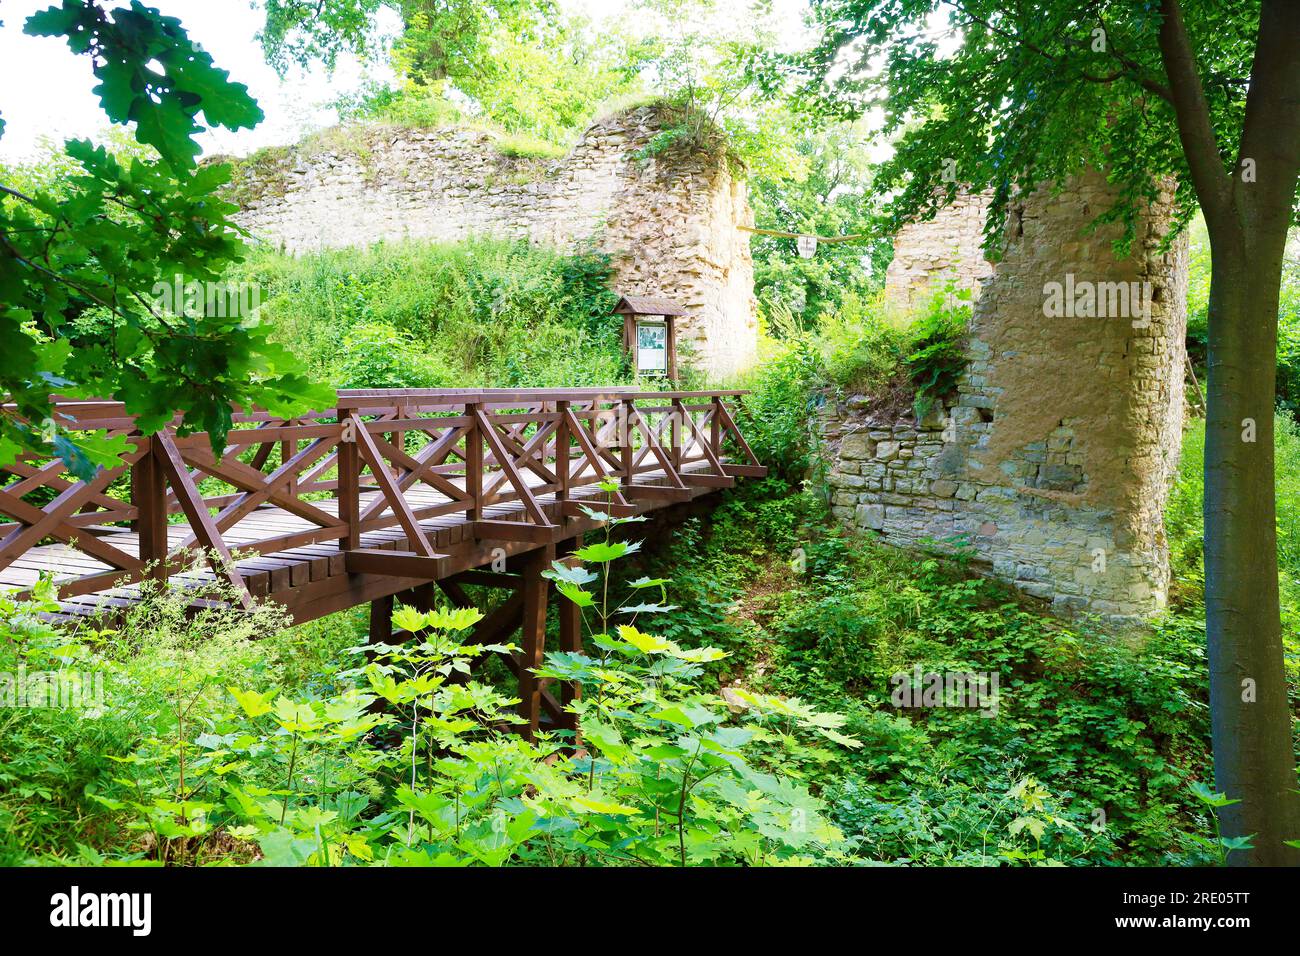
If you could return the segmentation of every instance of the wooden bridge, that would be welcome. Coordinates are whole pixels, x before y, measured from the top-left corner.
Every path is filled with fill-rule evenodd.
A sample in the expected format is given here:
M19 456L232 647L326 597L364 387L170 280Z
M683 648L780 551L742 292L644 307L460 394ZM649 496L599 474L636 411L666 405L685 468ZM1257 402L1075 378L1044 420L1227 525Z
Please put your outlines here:
M220 578L246 607L261 597L281 603L298 623L369 602L372 640L395 641L390 618L395 599L428 610L437 586L455 603L466 607L465 583L506 589L507 594L478 626L471 640L493 644L518 632L521 651L511 664L519 679L526 733L534 733L542 722L569 725L563 706L531 673L544 654L548 583L540 573L600 524L585 508L624 518L672 506L732 485L738 477L765 475L726 405L739 391L523 390L341 390L337 407L286 420L261 412L236 415L222 456L214 456L208 434L178 436L174 426L143 437L120 402L60 401L54 419L62 431L99 429L128 437L133 449L121 463L82 483L68 474L62 461L25 455L7 468L0 503L0 590L29 591L43 575L52 577L59 590L59 617L70 619L119 612L141 599L141 582L150 577L192 587ZM579 610L566 600L558 607L562 649L581 649ZM612 478L621 486L612 496L596 486Z

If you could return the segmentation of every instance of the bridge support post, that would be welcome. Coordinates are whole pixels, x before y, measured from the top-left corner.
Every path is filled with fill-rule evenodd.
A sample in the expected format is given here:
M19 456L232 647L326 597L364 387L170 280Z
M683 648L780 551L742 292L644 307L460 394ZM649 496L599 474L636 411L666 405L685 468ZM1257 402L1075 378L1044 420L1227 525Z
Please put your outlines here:
M394 608L394 595L390 595L370 601L369 637L368 643L391 643L393 635L392 616Z
M393 627L392 618L394 607L394 595L390 595L370 601L368 638L367 643L371 645L382 643L391 644L393 640ZM377 696L367 710L371 713L383 713L386 706L384 698ZM366 654L368 664L376 660L372 651Z
M564 652L581 653L583 649L581 608L572 601L562 597L558 599L559 634L560 648ZM560 702L563 709L559 722L560 728L574 732L573 745L576 750L581 743L580 730L577 715L570 712L568 708L572 704L581 699L581 684L573 681L566 681L562 683ZM580 549L583 545L581 535L576 535L570 543L572 550ZM577 563L575 559L570 558L567 563Z
M526 739L535 740L540 724L540 713L544 691L541 682L533 670L542 665L545 649L547 606L550 582L541 575L556 555L553 544L528 552L521 570L523 599L520 633L520 652L518 656L519 714L527 722L519 729Z
M141 561L151 564L150 576L157 580L167 580L166 560L168 553L167 520L165 504L166 491L163 471L157 457L156 445L152 438L142 437L140 441L147 443L148 447L143 456L132 466L130 476L131 503L137 510L137 516L131 525L138 538L138 555Z

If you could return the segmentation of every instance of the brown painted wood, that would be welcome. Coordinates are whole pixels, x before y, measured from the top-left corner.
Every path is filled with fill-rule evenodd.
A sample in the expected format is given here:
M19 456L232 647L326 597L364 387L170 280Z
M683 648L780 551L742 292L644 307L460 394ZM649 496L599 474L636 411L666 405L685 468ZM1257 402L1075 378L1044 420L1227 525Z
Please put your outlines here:
M466 432L465 475L465 487L473 503L466 513L466 520L472 524L483 517L483 442L480 432L481 405L475 404L467 404L466 411L471 420L471 428Z
M582 653L583 649L582 634L582 612L578 605L564 597L558 597L559 637L560 649L565 652ZM580 682L566 681L561 684L561 695L560 700L562 711L559 721L560 727L577 733L579 728L576 714L571 713L570 706L581 699L582 688ZM574 742L575 746L580 742L580 738L575 737ZM568 559L571 566L577 559Z
M0 568L4 567L39 543L45 536L55 536L67 541L73 541L86 552L114 567L130 571L139 571L143 566L137 558L101 542L93 535L83 529L68 524L66 520L138 461L144 452L138 447L126 456L123 464L111 469L102 469L91 481L70 486L43 508L38 508L17 497L7 490L0 490L0 511L23 523L0 541Z
M217 566L212 571L225 577L235 589L239 600L245 609L252 609L253 601L249 585L239 573L231 554L198 492L178 450L167 433L154 436L160 464L195 535L198 543L210 556L215 553Z
M153 577L160 579L167 577L165 565L168 554L165 478L151 439L142 439L147 445L144 453L131 471L131 487L132 503L139 515L133 523L133 529L138 536L138 557L143 561L153 565Z
M466 491L433 470L447 458L459 437L464 434L464 429L453 429L440 440L432 442L413 457L408 455L391 441L376 442L378 449L405 473L396 479L397 490L405 492L418 482L423 481L435 491L445 495L453 501L468 501L469 496ZM383 510L384 502L382 498L378 498L361 513L363 521Z
M466 593L457 582L446 579L440 579L436 583L439 588L449 599L456 608L468 608L474 606L474 602L471 601Z
M582 501L568 501L562 502L562 513L565 517L576 518L586 517L584 506L596 512L608 514L612 517L632 517L641 512L636 505L629 503L605 502L596 498Z
M554 545L530 553L521 575L523 580L520 649L517 659L520 704L519 713L525 722L521 730L522 735L529 740L535 739L539 729L543 690L533 670L542 666L545 650L547 604L550 582L540 575L549 566L555 555Z
M758 466L759 462L751 447L723 403L718 399L715 403L716 409L715 415L720 418L723 426L727 432L736 442L748 459L749 464ZM720 456L720 438L715 448L715 453Z
M634 500L646 499L664 501L685 501L691 497L691 490L684 487L664 486L641 484L630 484L623 487L625 495Z
M595 473L598 481L614 477L614 472L607 467L589 432L578 419L574 411L570 408L567 412L571 433L577 442L581 451L581 457L578 461L585 461ZM620 493L615 493L615 503L624 505L628 504Z
M556 451L554 457L556 461L559 483L555 496L559 502L568 498L569 494L571 467L572 466L570 420L569 413L570 403L566 401L555 402L557 417L555 447Z
M484 411L480 409L475 412L475 417L479 425L479 433L497 460L497 464L505 474L518 495L530 520L539 525L547 525L548 521L541 511L539 504L516 467L500 436Z
M541 524L531 524L520 521L480 520L472 523L474 537L492 540L520 541L538 544L552 543L559 538L560 526L549 523Z
M454 583L496 588L517 589L522 586L521 578L517 575L479 569L473 569L461 572L448 580Z
M356 435L351 433L355 427L348 419L350 411L341 407L339 411L339 424L340 434L337 453L338 478L337 483L337 512L346 529L339 541L340 551L357 550L360 546L360 463Z
M445 574L444 565L446 555L422 555L406 551L370 549L360 549L344 552L347 573L391 575L397 577L437 579Z
M681 475L682 482L687 485L693 485L712 488L729 488L735 486L735 478L725 475L721 475L697 473Z
M223 533L264 504L269 503L323 528L337 528L340 523L338 519L310 503L299 499L290 490L297 472L313 463L333 446L328 439L319 439L299 454L280 466L269 476L228 456L224 462L218 463L212 458L211 448L191 449L188 455L182 452L183 457L201 471L235 486L242 492L215 517L214 524ZM191 537L182 547L195 542Z
M368 643L392 643L393 635L393 625L392 618L394 606L394 595L386 595L370 602L370 613Z
M236 411L225 455L218 461L204 435L177 437L169 427L156 442L139 439L131 465L132 503L119 501L101 484L70 482L59 466L31 456L2 471L19 477L0 490L0 509L17 520L0 528L15 554L0 553L0 587L30 588L41 572L56 571L70 614L83 616L103 595L115 608L130 604L147 555L173 552L162 571L178 581L212 579L211 571L185 569L179 548L212 543L219 574L239 580L248 594L282 602L299 622L395 595L429 594L436 576L451 600L465 602L464 584L504 585L484 568L503 552L516 562L598 526L582 507L629 517L696 500L739 476L752 477L765 471L754 461L731 463L708 453L730 436L746 458L753 458L721 400L735 391L638 393L617 389L569 390L366 390L341 395L340 407L293 419ZM59 403L55 416L106 423L125 433L135 424L117 403ZM612 410L622 413L639 446L621 436L612 447L597 447L591 429ZM13 492L41 487L55 491L55 510L35 508ZM614 475L629 487L612 498L593 486ZM563 707L539 686L539 707L554 717ZM223 483L217 494L201 495L198 480L208 474ZM339 443L344 425L357 434L357 443Z
M398 519L410 542L416 552L430 558L439 557L432 543L428 540L413 513L409 502L397 486L375 443L356 411L349 413L348 420L356 429L357 449L360 456L369 466L382 495Z

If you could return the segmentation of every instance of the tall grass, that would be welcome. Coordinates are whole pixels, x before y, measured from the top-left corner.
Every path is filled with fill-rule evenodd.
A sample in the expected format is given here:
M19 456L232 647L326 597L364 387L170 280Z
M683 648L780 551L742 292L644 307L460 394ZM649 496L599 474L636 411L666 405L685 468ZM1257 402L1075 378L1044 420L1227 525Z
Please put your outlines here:
M410 386L579 386L625 382L629 375L620 345L621 321L609 314L617 298L608 288L609 263L597 254L568 255L511 241L478 239L459 243L402 242L377 244L368 250L333 250L294 256L261 249L243 266L240 278L261 283L263 294L262 318L274 328L274 337L292 349L315 375L339 387Z

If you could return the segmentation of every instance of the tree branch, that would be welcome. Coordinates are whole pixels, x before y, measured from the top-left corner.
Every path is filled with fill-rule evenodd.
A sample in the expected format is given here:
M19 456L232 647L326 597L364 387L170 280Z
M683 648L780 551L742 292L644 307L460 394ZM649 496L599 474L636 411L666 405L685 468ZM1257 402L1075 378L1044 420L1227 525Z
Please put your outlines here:
M1243 160L1253 159L1258 166L1255 182L1246 182L1241 177L1233 176L1233 192L1249 219L1246 224L1252 235L1261 227L1275 237L1290 219L1300 167L1300 70L1296 65L1300 58L1300 7L1292 0L1265 0L1262 6L1251 80L1248 90L1237 168L1241 169Z
M1230 214L1231 191L1229 178L1224 170L1195 58L1183 21L1179 0L1161 0L1163 18L1159 34L1159 44L1168 79L1180 138L1201 207L1212 230L1226 221Z

